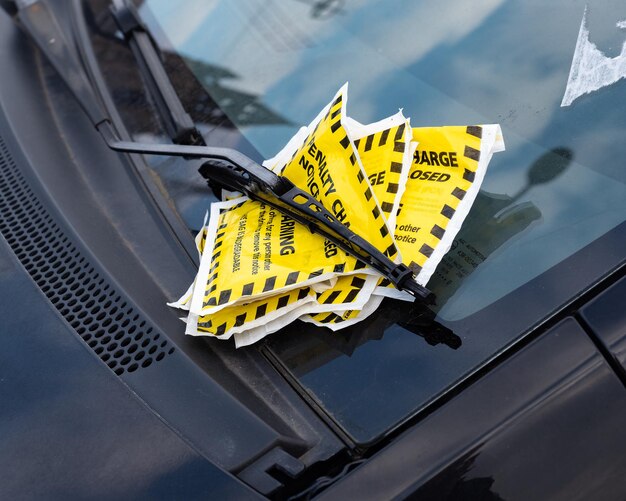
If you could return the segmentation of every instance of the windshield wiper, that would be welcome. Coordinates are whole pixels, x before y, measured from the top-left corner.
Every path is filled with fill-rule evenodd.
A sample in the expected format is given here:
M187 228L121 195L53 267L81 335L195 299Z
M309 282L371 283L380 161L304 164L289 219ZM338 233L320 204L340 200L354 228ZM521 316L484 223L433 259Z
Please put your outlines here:
M232 149L189 144L153 144L120 140L107 114L95 95L93 88L84 70L72 51L70 46L54 15L42 0L31 1L23 0L17 2L18 10L17 17L25 29L66 83L93 124L109 147L118 152L185 157L206 160L200 168L201 175L207 179L274 207L286 215L306 225L311 231L319 234L336 244L345 251L376 270L400 289L408 292L421 301L432 302L435 298L427 289L417 283L411 270L405 264L396 264L368 242L341 223L313 197L286 179L261 166L242 153ZM151 78L162 85L164 81L159 74L169 81L162 66ZM150 71L161 63L157 56L144 66L143 71ZM127 25L126 16L129 12L117 10L123 26ZM171 95L162 101L168 106L172 104ZM123 5L117 1L114 10ZM180 110L186 114L179 100ZM172 87L173 97L178 100Z
M147 86L150 94L153 98L159 115L163 121L166 131L175 144L204 145L204 140L184 108L165 70L157 49L156 44L149 32L140 19L135 7L123 0L112 0L110 11L119 29L124 36L137 62L139 71Z

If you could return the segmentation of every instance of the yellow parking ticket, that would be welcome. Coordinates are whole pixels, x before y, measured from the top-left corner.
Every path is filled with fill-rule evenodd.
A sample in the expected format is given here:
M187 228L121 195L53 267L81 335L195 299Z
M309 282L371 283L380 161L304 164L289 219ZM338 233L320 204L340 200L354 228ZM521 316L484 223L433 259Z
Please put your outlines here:
M367 238L372 242L372 233L377 240L376 247L392 256L397 255L387 246L387 241L371 231L381 224L382 237L386 237L390 227L386 217L395 218L401 192L410 167L412 150L410 126L401 113L370 126L364 126L344 115L348 90L344 88L307 129L301 129L278 155L264 164L285 176L323 202L327 208L338 202L343 203L342 198L333 199L335 190L347 186L341 193L347 193L346 199L371 204L371 214L349 214L343 211L334 214L355 231L352 221L356 216L366 216L361 228L368 226ZM369 299L378 280L362 274L352 277L340 277L334 286L318 295L316 304L308 305L312 315L361 309ZM335 172L347 174L335 179Z
M346 127L353 140L364 169L376 198L380 204L381 209L390 229L395 230L395 221L401 197L405 189L407 179L416 145L412 140L412 132L410 126L410 120L404 117L401 111L397 114L375 123L364 125L349 117L345 120Z
M380 206L373 192L353 143L343 123L347 96L347 83L309 127L303 144L293 151L283 167L276 166L276 170L302 190L306 191L322 203L339 221L369 242L392 259L398 258L398 252ZM398 141L398 148L404 148L404 142Z
M310 314L337 312L362 308L369 299L375 288L380 278L376 275L358 274L338 276L336 283L327 290L316 293L316 301L309 305L308 312Z
M423 285L427 283L444 254L448 251L453 240L470 209L482 182L489 162L493 153L504 149L499 125L423 127L413 129L413 138L418 144L396 220L395 239L405 261L415 273L417 282Z
M412 133L409 120L403 116L402 111L376 123L364 125L349 117L345 117L344 124L353 141L375 196L379 202L382 212L390 228L394 229L396 215L411 165L416 143L412 142ZM311 319L340 328L346 327L354 323L346 320L362 319L361 311L373 291L369 289L361 291L358 302L352 303L348 301L342 303L339 299L347 294L355 295L355 290L350 287L351 281L340 279L333 287L318 295L318 303L336 298L337 308L327 310L335 315L323 315L326 311L320 311L311 314ZM388 280L380 279L381 287L388 287L384 295L405 300L414 300L412 296L395 289ZM366 278L357 276L351 280L360 279L365 283Z
M322 283L334 278L338 274L358 271L372 273L374 272L319 235L311 233L307 227L296 222L270 206L243 197L238 199L211 204L211 214L204 252L201 261L190 309L193 314L204 315L214 313L228 306L247 302L293 289Z
M300 318L308 307L308 303L293 309L285 313L277 319L269 321L261 325L234 334L235 346L238 348L252 344L273 333Z
M395 221L401 198L404 192L416 145L412 140L412 131L410 127L410 120L404 117L401 111L394 115L378 122L364 125L349 117L345 121L346 126L353 140L374 193L381 205L381 209L390 229L395 230ZM381 278L375 292L393 298L410 301L414 299L410 294L397 290L389 280ZM338 326L344 326L351 325L339 314L334 323ZM358 318L355 313L352 318Z
M336 331L351 326L365 319L375 312L384 298L378 295L371 295L368 301L359 309L355 309L337 312L313 314L300 317L301 321L309 322L321 327L326 327L334 331Z
M311 287L304 287L286 292L255 300L245 304L229 306L211 314L199 316L194 314L190 315L187 321L186 333L194 336L211 335L221 339L229 339L232 335L261 326L279 319L295 309L315 301L315 295Z

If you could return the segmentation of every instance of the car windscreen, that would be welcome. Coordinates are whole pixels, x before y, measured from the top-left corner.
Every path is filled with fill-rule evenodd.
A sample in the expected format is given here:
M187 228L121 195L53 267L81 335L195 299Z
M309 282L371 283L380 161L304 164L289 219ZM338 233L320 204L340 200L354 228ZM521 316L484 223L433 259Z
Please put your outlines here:
M406 327L411 308L404 303L387 302L370 323L334 335L317 328L286 329L270 341L272 356L303 385L310 397L359 441L366 442L385 432L487 360L611 268L618 248L623 255L626 208L626 116L621 105L626 98L623 46L622 2L613 1L590 2L562 0L547 3L522 0L426 1L323 0L245 1L209 0L147 0L138 4L140 13L164 50L176 55L240 134L265 158L273 156L302 125L308 124L344 82L350 81L349 115L364 123L380 120L402 107L414 126L500 123L507 149L493 158L478 197L459 235L428 285L437 297L437 321L451 329L458 340L447 344ZM580 69L605 75L604 83L568 103L565 97L573 61ZM194 197L195 209L184 212L198 219L189 226L200 225L207 198ZM208 142L220 140L220 126L201 127ZM186 191L179 178L173 200L185 204ZM581 62L577 50L594 56ZM570 97L581 90L569 88Z
M626 151L623 139L626 117L620 107L626 85L615 84L561 108L585 6L584 2L552 2L548 5L522 1L437 2L393 1L346 1L288 0L284 2L249 0L242 2L216 1L179 2L148 0L142 4L142 15L161 32L240 131L266 158L274 155L302 125L307 124L345 81L351 82L349 113L362 122L372 122L394 113L402 106L414 126L502 123L507 150L493 159L472 219L457 240L461 268L443 264L435 279L443 318L459 319L483 308L564 259L622 222L626 213L626 172L620 160ZM598 2L589 7L587 23L594 42L610 57L617 54L626 34L615 26L621 12L617 2Z

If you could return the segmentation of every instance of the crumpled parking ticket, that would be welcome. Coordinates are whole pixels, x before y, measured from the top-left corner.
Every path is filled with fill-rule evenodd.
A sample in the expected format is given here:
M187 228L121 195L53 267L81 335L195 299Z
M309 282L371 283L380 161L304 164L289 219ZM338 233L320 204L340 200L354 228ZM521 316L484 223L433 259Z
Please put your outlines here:
M383 216L390 231L394 232L396 216L411 165L413 153L416 145L412 142L412 134L409 120L403 116L402 111L397 114L373 124L363 125L348 117L345 122L349 134L353 140L374 195L379 202ZM367 304L350 305L342 311L338 309L325 313L317 312L307 316L303 316L301 320L336 330L350 326L362 320L375 311L381 301L368 296ZM388 286L390 291L387 295L407 300L413 300L412 295L397 290L387 280L375 277L376 286ZM342 284L339 280L331 290L335 292L341 290Z
M411 128L410 120L400 112L376 123L363 125L347 116L348 87L346 83L308 126L302 127L276 156L264 162L264 166L285 177L314 197L350 229L363 237L396 262L404 262L410 266L420 284L425 285L450 247L478 192L492 155L505 149L499 125L448 126ZM273 208L235 193L227 193L223 201L211 204L210 215L195 239L201 262L196 279L179 300L169 305L188 312L185 318L187 335L234 339L237 348L254 343L297 319L338 330L358 322L375 312L385 296L412 301L412 296L396 289L374 270L354 258L331 242Z

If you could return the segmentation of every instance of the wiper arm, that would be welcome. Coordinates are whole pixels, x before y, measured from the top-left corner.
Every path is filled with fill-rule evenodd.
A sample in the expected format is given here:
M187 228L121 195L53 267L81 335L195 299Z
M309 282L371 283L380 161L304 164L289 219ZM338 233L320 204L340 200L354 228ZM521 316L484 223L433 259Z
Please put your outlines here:
M396 264L368 242L341 223L313 197L286 179L261 166L242 153L232 149L180 144L152 144L120 140L110 120L96 96L84 70L73 54L68 43L53 14L41 0L31 2L19 2L17 18L66 83L110 149L121 152L206 159L199 172L207 179L244 193L250 197L268 204L290 217L308 226L310 230L319 234L336 244L345 251L378 271L399 289L407 291L417 299L424 301L433 301L433 294L417 283L411 270L405 264Z

